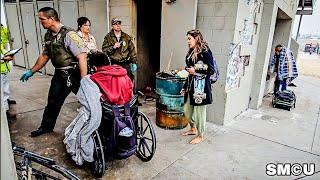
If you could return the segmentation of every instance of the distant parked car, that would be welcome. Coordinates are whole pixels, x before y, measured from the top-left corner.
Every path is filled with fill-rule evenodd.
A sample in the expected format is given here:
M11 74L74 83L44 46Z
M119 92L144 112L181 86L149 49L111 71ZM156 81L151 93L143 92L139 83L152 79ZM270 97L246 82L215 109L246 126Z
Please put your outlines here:
M305 44L305 47L304 52L307 52L305 53L309 52L311 55L314 51L315 52L316 47L314 46L316 45L310 44Z

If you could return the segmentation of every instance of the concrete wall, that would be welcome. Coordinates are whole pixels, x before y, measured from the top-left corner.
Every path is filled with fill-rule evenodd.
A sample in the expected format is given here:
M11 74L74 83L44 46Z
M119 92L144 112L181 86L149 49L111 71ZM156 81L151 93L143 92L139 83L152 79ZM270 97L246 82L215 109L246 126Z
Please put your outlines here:
M168 66L170 66L169 69L184 69L185 65L185 57L188 49L186 44L187 39L186 32L192 29L194 29L196 24L197 0L177 0L176 2L169 4L162 0L161 25L161 40L160 63L160 70L167 70ZM172 57L171 64L170 61L171 55Z
M220 75L220 79L214 84L213 89L213 104L208 106L207 111L207 121L213 122L217 124L223 124L225 116L226 108L226 103L227 95L225 91L225 85L227 70L228 61L229 45L233 42L235 27L236 18L238 7L238 0L224 0L226 1L218 0L199 0L198 3L197 16L197 20L196 27L200 29L205 39L208 43L211 49L219 67Z
M261 22L260 37L258 42L258 46L257 57L255 61L255 69L254 71L255 75L253 79L253 83L251 95L252 100L249 105L250 108L257 109L259 108L262 102L263 93L265 86L265 80L267 71L268 63L270 61L266 61L266 56L268 60L269 59L273 38L274 31L275 27L277 12L278 8L276 6L275 7L273 2L265 2L264 4L262 17L263 21Z
M295 59L297 60L297 58L299 50L299 45L297 41L294 40L296 39L291 38L290 48L293 54Z
M11 141L9 131L8 124L7 120L6 113L4 113L3 106L1 106L1 179L5 180L6 179L11 180L17 179L16 169L14 161L12 149L11 145Z
M244 1L240 0L238 6L238 10L236 22L236 28L234 34L234 43L240 43L241 47L240 56L250 56L249 65L245 67L243 76L240 76L240 82L238 88L233 89L227 92L226 110L225 123L232 119L239 114L249 108L250 97L252 85L252 81L254 74L254 68L259 37L260 32L263 2L259 0L257 4L251 4L247 5ZM246 25L250 27L248 28L254 30L250 34L252 35L252 39L251 43L242 42L241 36L239 32L245 31L244 28L244 23L246 19L250 22ZM250 16L253 20L251 23Z
M123 31L129 34L129 35L133 35L134 31L136 30L132 29L136 26L135 25L133 21L132 10L133 12L132 3L133 3L132 0L110 0L109 3L109 7L110 13L109 11L110 22L112 18L117 17L121 19L122 21L122 27ZM111 28L111 24L109 24L110 30Z

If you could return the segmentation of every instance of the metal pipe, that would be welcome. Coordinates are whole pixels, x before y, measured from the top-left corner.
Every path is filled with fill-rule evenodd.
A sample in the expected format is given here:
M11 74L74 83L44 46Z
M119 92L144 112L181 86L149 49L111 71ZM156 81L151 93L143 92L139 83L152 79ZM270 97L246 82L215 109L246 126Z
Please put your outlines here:
M299 22L296 36L295 40L297 41L299 35L300 27L302 19L302 16L304 15L300 15L300 19Z
M296 36L295 40L297 41L299 35L300 29L302 18L303 14L302 16L303 12L300 16L300 18L299 22ZM302 5L301 3L302 7L302 13L304 9L304 2L306 1L302 0Z

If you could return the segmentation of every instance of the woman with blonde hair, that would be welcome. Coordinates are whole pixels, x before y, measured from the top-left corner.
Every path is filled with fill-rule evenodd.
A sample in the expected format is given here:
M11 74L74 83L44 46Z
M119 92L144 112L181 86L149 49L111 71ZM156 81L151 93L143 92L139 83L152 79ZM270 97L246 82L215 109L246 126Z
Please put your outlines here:
M187 42L189 49L186 58L186 69L189 74L183 87L180 94L184 95L185 104L184 107L185 115L188 120L190 125L190 129L182 134L183 136L192 135L198 135L190 141L190 144L198 144L204 140L204 135L206 119L206 110L207 104L212 104L212 97L211 88L212 80L211 78L213 75L218 73L217 67L211 51L208 46L208 45L204 40L202 35L200 31L195 29L187 32Z

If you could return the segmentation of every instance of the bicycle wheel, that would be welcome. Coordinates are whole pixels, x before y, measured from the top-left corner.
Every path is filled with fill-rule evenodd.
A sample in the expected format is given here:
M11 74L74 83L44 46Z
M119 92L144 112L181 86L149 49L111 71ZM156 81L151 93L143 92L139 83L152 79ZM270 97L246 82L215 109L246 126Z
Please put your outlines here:
M155 153L156 149L156 138L154 129L149 119L144 113L140 112L138 112L136 119L135 126L136 124L136 129L137 135L136 133L137 139L137 149L136 153L137 157L143 161L150 161Z
M37 180L48 180L46 179L60 180L60 178L53 176L47 173L35 168L32 168L32 172L31 175ZM15 162L17 174L18 175L18 179L23 179L21 180L28 179L26 176L27 176L25 168L22 164L21 162Z
M15 156L15 160L16 168L18 176L22 179L30 179L32 175L36 179L42 180L43 179L51 179L56 180L61 179L80 180L80 178L72 172L61 166L57 165L55 161L49 158L44 157L34 153L33 152L25 151L24 148L13 146L13 151Z
M53 165L52 167L48 167L41 164L40 163L33 160L30 160L31 163L27 166L22 164L21 162L15 161L16 169L19 179L24 180L30 179L30 177L35 177L31 179L41 180L45 180L49 179L56 180L66 179L73 180L80 180L80 178L76 176L76 175L62 167L57 165ZM31 167L32 165L36 165L38 167Z

